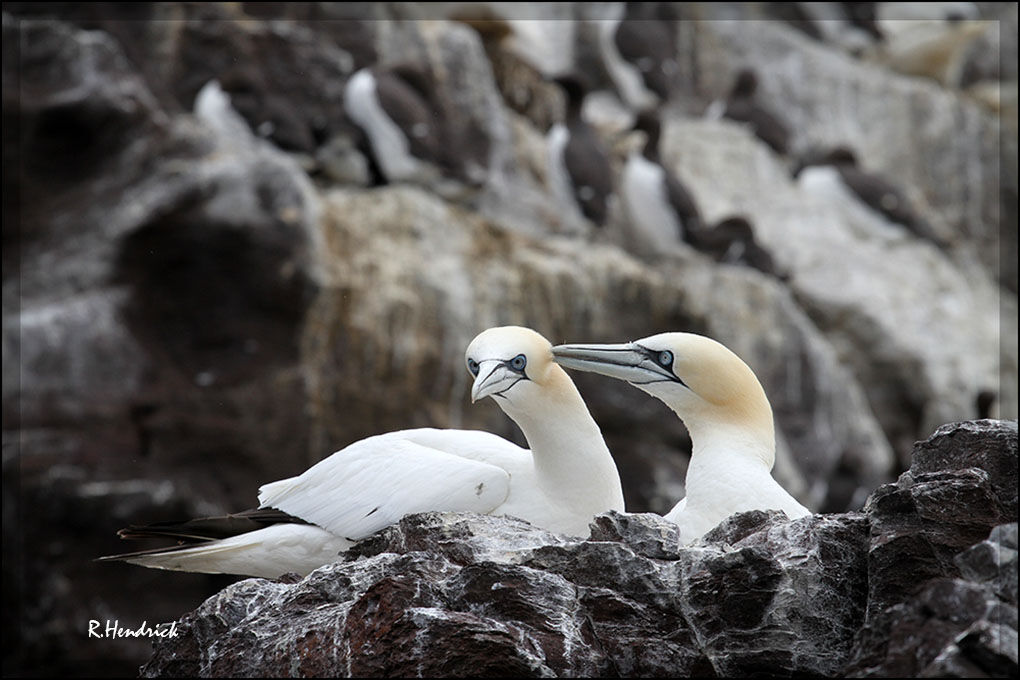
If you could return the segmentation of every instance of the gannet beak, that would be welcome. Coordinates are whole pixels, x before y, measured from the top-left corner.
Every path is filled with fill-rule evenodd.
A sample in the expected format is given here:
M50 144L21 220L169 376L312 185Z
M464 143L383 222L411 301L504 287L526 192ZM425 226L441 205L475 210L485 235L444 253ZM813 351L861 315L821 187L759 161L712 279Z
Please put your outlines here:
M471 393L472 404L488 396L501 396L507 390L524 377L508 369L502 361L491 361L481 361L478 374L472 386Z
M671 372L655 362L648 350L635 343L621 344L589 345L572 344L554 346L552 350L555 362L567 368L596 373L635 384L642 384L667 380L677 380Z

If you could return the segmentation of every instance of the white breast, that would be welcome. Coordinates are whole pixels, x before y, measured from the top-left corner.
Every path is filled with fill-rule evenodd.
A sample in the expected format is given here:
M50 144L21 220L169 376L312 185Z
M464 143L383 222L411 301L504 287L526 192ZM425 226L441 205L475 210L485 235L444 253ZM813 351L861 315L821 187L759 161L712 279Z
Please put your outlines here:
M655 106L658 101L658 97L646 87L640 69L624 60L616 46L614 39L619 20L601 22L599 40L604 63L613 82L625 103L632 109L636 111Z
M345 110L352 120L360 126L368 137L380 169L388 181L414 181L423 171L423 166L410 152L408 140L399 127L390 119L379 103L376 93L374 76L365 69L352 76L345 87L344 100Z
M637 153L633 151L628 158L622 174L622 197L633 240L632 246L645 251L658 252L675 246L682 237L682 226L668 201L663 169Z

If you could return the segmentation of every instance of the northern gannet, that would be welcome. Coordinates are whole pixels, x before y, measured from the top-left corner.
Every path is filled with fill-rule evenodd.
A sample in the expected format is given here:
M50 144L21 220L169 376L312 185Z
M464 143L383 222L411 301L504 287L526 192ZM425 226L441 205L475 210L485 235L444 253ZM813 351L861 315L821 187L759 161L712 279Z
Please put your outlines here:
M264 485L259 490L259 508L232 516L127 528L119 533L126 538L170 536L187 542L179 547L99 558L164 569L210 573L225 573L274 578L291 571L304 575L337 559L338 554L407 514L430 511L473 512L516 516L555 533L587 536L589 521L600 512L625 509L618 472L600 431L567 373L553 361L550 343L535 331L517 326L485 330L470 343L466 353L467 369L475 379L470 393L473 402L490 396L519 425L532 449L524 449L492 433L468 430L416 429L392 432L360 440L338 451L297 476Z
M612 173L608 155L594 129L582 117L582 106L586 93L586 87L577 76L564 75L555 79L567 96L567 105L564 122L554 124L547 135L550 179L561 200L573 202L577 205L584 217L599 226L605 225L609 215L609 198L614 189Z
M764 390L750 368L729 349L708 337L687 333L663 333L625 344L600 345L564 344L552 348L555 361L566 367L598 373L625 381L663 401L684 421L694 445L686 479L686 496L665 517L679 524L681 539L686 544L698 539L733 513L754 510L779 509L793 519L812 514L770 476L776 454L772 410Z

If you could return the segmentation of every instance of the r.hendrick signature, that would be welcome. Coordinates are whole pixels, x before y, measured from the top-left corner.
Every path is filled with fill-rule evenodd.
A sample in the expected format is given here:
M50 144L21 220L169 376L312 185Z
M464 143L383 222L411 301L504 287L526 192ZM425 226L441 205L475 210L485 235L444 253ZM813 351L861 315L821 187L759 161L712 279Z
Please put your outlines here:
M178 632L176 628L177 622L157 624L154 628L145 621L138 627L134 629L121 627L118 620L107 620L105 627L101 629L102 623L98 620L89 620L88 633L88 638L177 638Z

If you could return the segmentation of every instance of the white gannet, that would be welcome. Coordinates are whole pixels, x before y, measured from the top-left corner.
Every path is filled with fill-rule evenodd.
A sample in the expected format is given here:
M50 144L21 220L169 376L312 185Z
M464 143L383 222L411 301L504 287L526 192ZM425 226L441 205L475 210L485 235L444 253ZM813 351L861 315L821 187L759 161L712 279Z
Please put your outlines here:
M338 451L297 476L261 486L258 509L225 517L133 527L120 531L123 538L168 536L189 542L176 547L100 558L164 569L210 573L226 573L273 578L292 571L303 575L337 559L337 554L408 514L429 511L473 512L516 516L552 532L586 537L590 520L600 512L625 509L618 472L600 431L567 373L553 361L550 343L535 331L518 326L486 329L471 342L466 353L467 368L474 377L472 402L491 396L520 427L531 447L530 451L491 433L470 430L416 429L392 432L360 440Z
M686 479L686 496L665 516L679 525L682 543L693 542L734 513L753 510L780 509L793 519L812 514L780 486L770 474L776 457L772 409L761 385L751 369L729 349L708 337L687 333L663 333L625 344L597 345L560 345L553 348L554 360L564 366L624 380L664 402L684 421L694 445Z

